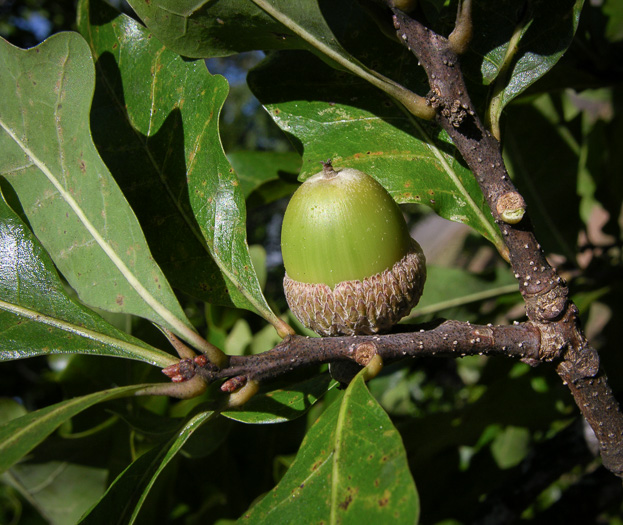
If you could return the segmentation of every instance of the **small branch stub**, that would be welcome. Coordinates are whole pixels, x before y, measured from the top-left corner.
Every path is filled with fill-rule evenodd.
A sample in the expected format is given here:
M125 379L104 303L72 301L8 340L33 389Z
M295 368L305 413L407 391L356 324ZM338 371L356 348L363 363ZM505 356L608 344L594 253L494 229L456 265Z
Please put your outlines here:
M501 220L509 224L516 224L520 222L524 216L526 209L526 205L522 196L517 192L508 192L499 197L496 204L496 210L499 215Z

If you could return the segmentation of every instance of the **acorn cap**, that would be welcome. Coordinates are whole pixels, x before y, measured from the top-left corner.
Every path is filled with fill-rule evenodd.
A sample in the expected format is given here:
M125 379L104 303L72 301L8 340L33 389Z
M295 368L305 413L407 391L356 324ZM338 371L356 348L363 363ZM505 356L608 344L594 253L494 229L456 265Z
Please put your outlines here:
M322 172L311 177L297 189L286 210L282 231L282 252L285 268L284 291L291 310L303 324L322 335L372 334L389 329L419 301L426 275L425 259L420 246L409 235L406 223L399 207L382 185L365 173L352 169L334 170L330 163L326 163Z
M411 247L407 254L390 268L360 280L341 281L334 288L322 283L304 283L291 279L286 272L284 280L284 292L291 311L306 326L322 336L355 335L369 335L388 330L410 311L420 299L426 277L425 257L419 244L412 238Z

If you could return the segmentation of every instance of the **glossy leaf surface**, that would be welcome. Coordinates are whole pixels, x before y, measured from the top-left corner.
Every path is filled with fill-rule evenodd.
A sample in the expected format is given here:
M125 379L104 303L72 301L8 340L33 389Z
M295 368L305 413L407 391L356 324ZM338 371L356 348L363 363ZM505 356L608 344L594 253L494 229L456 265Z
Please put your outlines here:
M291 421L305 415L310 408L328 391L336 387L338 383L332 382L328 374L324 374L286 388L274 390L265 394L255 396L238 410L224 411L222 415L233 420L250 424L271 424Z
M229 88L223 76L209 74L203 61L189 61L168 50L142 26L132 19L115 11L101 2L81 3L79 26L93 50L101 76L94 116L99 144L114 167L113 171L138 213L157 258L168 272L174 285L207 301L255 310L268 319L275 319L263 296L249 256L246 240L244 201L237 178L224 153L219 139L218 118ZM108 132L111 125L124 131L112 136Z
M0 193L0 341L0 361L61 353L79 353L136 359L163 367L177 362L176 358L120 331L68 295L53 263L34 235L11 209Z
M5 102L0 108L0 148L3 152L0 169L15 190L33 230L65 277L85 303L112 311L130 313L144 317L166 327L191 341L197 337L160 269L154 262L135 215L101 159L91 139L89 128L89 110L94 87L94 68L89 48L81 37L74 33L59 33L35 48L24 51L0 40L0 64L5 72L0 83L0 95Z

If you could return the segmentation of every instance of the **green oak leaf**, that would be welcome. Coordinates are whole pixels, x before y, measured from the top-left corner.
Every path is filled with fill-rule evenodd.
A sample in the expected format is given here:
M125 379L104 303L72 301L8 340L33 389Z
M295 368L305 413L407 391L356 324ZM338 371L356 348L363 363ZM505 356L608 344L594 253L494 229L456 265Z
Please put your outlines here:
M223 416L236 421L249 424L275 424L294 420L306 414L310 408L330 390L337 386L338 382L332 382L328 374L323 374L285 388L273 390L265 394L257 395L239 409L221 412Z
M45 439L64 422L95 404L110 400L134 395L139 391L154 385L131 385L97 392L84 396L73 398L29 413L0 425L0 473L5 471L31 451L36 446Z
M194 415L179 428L168 441L154 447L142 455L127 467L114 481L100 500L78 523L85 525L93 525L100 524L105 525L118 524L129 525L135 522L149 492L163 470L176 455L191 436L198 429L206 422L213 418L216 413L208 411ZM112 517L110 509L118 509Z
M190 57L211 57L226 56L236 53L258 49L282 49L299 48L305 44L298 36L249 0L232 0L212 2L204 0L155 0L148 2L137 0L130 0L129 3L140 18L155 36L169 48L182 55Z
M473 8L474 37L471 43L471 50L464 60L464 70L467 77L474 81L490 87L490 100L486 112L486 119L493 129L499 131L499 121L504 108L552 69L569 47L575 34L584 0L534 0L519 7L516 3L476 1Z
M16 490L50 523L57 525L74 525L93 502L98 500L105 491L108 473L105 468L81 464L77 462L59 461L48 461L44 463L32 463L28 462L13 466L10 471L2 475L2 481Z
M266 204L287 196L294 192L298 185L296 181L301 165L301 159L299 155L293 152L251 151L242 150L228 153L228 159L238 174L241 187L247 201L247 207Z
M210 74L203 61L189 61L167 49L142 26L128 16L120 14L100 2L80 3L79 26L92 48L102 80L96 121L113 112L117 114L115 121L123 131L121 136L109 137L110 131L104 127L98 134L111 159L115 157L115 174L142 216L144 226L159 255L170 271L172 281L186 291L202 298L256 311L276 326L282 323L269 308L264 297L249 254L246 238L246 215L244 199L238 179L225 155L220 142L218 124L219 115L229 89L225 77ZM136 165L133 156L143 167ZM219 269L224 278L216 274Z
M418 495L410 471L400 435L385 412L370 394L360 372L351 383L341 398L335 401L320 417L307 434L293 463L278 485L240 519L240 523L298 523L302 515L308 523L355 523L359 522L409 524L417 523L419 512Z
M410 320L429 314L439 312L443 310L512 293L519 294L519 285L511 270L506 266L500 268L492 275L478 275L460 268L453 268L431 265L427 265L427 280L422 298L415 309L402 322Z
M344 47L342 40L348 41L350 36L340 34L339 38L333 31L339 31L346 16L351 22L354 17L362 18L362 10L352 3L336 0L328 6L317 0L309 0L305 2L293 2L289 0L261 0L214 2L203 0L187 0L183 1L157 0L147 2L132 0L129 2L142 20L166 46L182 54L193 57L224 56L228 54L255 49L306 49L338 69L348 71L389 94L407 107L417 108L417 95L402 85L371 68ZM366 34L366 28L362 27L356 34ZM375 28L376 37L383 38Z
M16 192L33 231L50 254L57 267L86 304L111 311L129 313L146 318L168 328L200 349L205 343L187 319L164 275L152 257L136 217L99 155L92 141L89 126L89 111L95 83L95 71L89 47L81 36L75 33L59 33L32 49L22 50L0 40L0 63L3 71L0 92L3 102L0 108L0 171Z
M128 358L144 361L157 366L165 367L179 361L175 357L153 347L115 328L97 314L69 296L50 258L34 235L6 203L2 194L0 195L0 361L62 353L78 353Z

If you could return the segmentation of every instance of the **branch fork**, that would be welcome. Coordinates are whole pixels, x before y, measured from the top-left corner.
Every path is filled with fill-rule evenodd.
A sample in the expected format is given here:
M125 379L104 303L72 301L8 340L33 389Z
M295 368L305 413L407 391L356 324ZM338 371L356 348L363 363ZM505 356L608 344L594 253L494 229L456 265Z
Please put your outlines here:
M580 327L578 310L568 297L569 293L566 283L549 264L534 235L523 198L514 186L505 169L499 142L480 120L470 99L459 65L459 55L467 51L472 32L471 0L460 1L456 27L447 39L437 34L403 12L391 7L392 1L388 0L399 41L413 52L427 73L431 89L426 102L435 112L435 120L449 135L476 178L505 242L501 254L511 265L525 301L528 321L510 326L478 326L451 320L408 333L394 333L385 335L314 338L290 335L272 350L259 355L231 356L220 368L211 364L202 356L181 355L181 361L163 371L176 383L169 384L169 391L192 396L214 381L222 381L221 390L229 394L229 406L239 406L257 392L260 384L298 369L325 363L348 363L369 367L368 377L376 375L384 363L407 357L441 356L454 358L469 355L499 355L516 358L535 366L544 362L552 362L599 441L603 464L615 474L623 478L623 416L600 367L598 354L588 343Z

